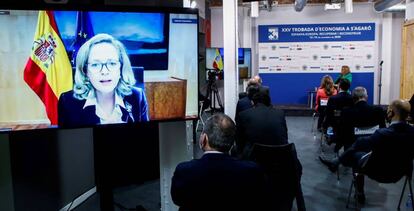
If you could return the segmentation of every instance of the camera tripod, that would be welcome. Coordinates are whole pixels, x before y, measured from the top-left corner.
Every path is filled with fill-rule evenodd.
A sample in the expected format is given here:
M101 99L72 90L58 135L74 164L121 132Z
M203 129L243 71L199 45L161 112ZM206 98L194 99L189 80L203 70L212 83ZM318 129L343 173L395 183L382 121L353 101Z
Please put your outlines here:
M206 96L209 100L211 102L209 102L211 111L213 114L216 110L219 111L224 111L224 109L218 90L216 82L216 77L218 74L215 69L207 69L208 73L208 84ZM216 104L216 99L219 106L218 110L215 106Z

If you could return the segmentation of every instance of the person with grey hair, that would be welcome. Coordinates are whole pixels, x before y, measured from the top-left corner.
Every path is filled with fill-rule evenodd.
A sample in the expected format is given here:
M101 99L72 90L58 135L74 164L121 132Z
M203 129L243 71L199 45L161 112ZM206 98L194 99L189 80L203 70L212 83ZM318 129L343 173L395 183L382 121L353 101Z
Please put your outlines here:
M61 127L67 127L88 126L98 124L107 124L149 121L147 100L143 89L134 86L136 82L132 69L130 61L123 44L110 35L106 34L97 34L81 46L76 57L76 66L74 84L73 90L64 93L60 96L58 104L58 125Z
M237 160L228 154L235 141L236 127L232 119L226 115L222 114L216 114L208 119L200 136L199 144L200 148L204 151L204 155L199 159L194 159L190 161L180 163L176 168L172 178L171 193L172 199L176 205L180 207L180 210L249 210L268 210L269 201L267 188L264 172L254 162Z
M320 158L321 162L328 167L331 172L336 172L340 163L353 168L355 172L361 172L373 179L380 182L391 183L395 183L406 174L412 171L406 172L407 165L412 167L414 138L414 128L407 123L407 119L410 111L410 104L402 100L394 100L387 109L387 119L390 123L389 127L376 130L372 135L359 138L351 147L346 150L337 158L330 160ZM357 198L360 203L365 203L364 187L364 174L356 174L356 180ZM368 162L364 162L368 159Z
M356 139L354 129L356 127L360 128L378 126L383 129L386 125L385 120L385 111L381 107L377 106L369 105L367 101L368 97L367 90L363 87L360 86L355 88L352 92L352 96L354 103L354 105L348 108L343 109L341 116L340 123L340 128L338 132L339 140L336 146L336 150L339 150L343 145L345 149L352 145Z

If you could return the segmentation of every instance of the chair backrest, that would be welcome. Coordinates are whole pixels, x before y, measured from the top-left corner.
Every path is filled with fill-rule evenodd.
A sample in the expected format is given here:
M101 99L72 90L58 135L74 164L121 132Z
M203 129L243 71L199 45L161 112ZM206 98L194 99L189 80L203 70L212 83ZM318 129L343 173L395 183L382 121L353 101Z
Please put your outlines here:
M297 175L298 165L300 165L297 156L295 146L293 143L282 145L269 145L259 144L255 143L253 146L252 151L249 157L249 159L263 166L264 166L270 170L283 171L287 174L291 175Z
M371 152L368 159L363 166L362 170L368 177L382 183L394 183L400 180L404 176L411 176L413 169L413 161L412 144L407 141L398 141L401 140L397 135L397 137L388 139L382 142L381 143L381 147L375 147Z
M364 127L355 127L354 130L354 134L357 136L361 136L370 135L374 134L374 133L378 128L379 130L379 125L374 125L376 126Z
M136 82L135 86L138 87L145 89L144 88L144 67L138 66L133 66L132 68Z
M297 193L300 177L302 169L301 165L297 157L295 146L293 143L291 143L284 145L266 145L254 143L252 151L249 158L263 168L265 172L269 179L270 183L270 187L272 187L274 191L279 192L279 194L294 195Z

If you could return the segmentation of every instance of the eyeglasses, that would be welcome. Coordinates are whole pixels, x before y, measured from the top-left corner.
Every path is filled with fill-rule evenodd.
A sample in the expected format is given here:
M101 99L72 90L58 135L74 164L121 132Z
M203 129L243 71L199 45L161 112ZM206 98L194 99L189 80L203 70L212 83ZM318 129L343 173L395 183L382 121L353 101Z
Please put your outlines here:
M120 68L120 62L118 61L108 61L104 63L100 62L96 62L88 63L88 70L95 72L101 72L104 66L110 71L114 71Z

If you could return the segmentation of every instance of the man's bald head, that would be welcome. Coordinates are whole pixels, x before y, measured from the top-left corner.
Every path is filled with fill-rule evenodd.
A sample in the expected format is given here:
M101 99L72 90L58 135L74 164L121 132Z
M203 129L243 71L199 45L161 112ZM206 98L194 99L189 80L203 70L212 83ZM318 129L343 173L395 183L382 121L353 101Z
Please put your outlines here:
M398 99L400 100L395 100L390 104L388 109L388 113L390 112L392 113L387 115L393 115L393 120L404 121L406 121L410 112L411 106L409 103L409 102L402 100Z
M260 76L259 75L255 75L252 79L254 80L261 85L262 84L262 80Z

